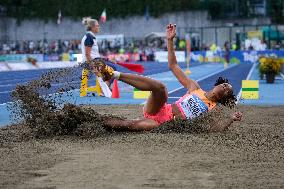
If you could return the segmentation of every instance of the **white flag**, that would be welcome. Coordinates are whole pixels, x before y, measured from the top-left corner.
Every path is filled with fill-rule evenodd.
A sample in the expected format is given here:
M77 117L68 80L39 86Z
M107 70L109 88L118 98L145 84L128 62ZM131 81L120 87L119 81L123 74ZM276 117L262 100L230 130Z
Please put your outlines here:
M59 10L58 15L57 24L59 25L61 22L62 17L61 12L61 10Z

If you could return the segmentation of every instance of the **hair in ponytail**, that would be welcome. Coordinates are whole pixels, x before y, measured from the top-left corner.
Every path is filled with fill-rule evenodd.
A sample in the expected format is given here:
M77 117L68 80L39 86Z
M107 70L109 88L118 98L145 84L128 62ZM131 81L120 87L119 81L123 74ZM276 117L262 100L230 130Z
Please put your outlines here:
M92 17L85 17L82 19L82 23L85 27L87 31L90 31L92 27L93 26L97 23L99 22L95 19L90 18Z

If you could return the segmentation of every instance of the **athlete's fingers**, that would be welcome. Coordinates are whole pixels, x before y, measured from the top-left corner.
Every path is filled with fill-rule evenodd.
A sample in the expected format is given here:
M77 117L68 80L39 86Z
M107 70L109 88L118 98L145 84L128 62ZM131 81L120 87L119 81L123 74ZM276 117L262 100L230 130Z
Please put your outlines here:
M170 26L167 28L167 31L171 32L170 31L172 30Z
M169 23L167 26L167 29L170 29L171 27L171 25Z

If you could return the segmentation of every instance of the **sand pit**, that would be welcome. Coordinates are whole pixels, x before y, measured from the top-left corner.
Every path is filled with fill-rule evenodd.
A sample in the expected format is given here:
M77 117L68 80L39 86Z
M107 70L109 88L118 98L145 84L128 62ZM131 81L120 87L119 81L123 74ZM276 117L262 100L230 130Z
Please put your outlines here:
M22 139L12 138L21 129L17 126L1 129L1 138L9 136L14 140L0 141L0 188L126 188L284 188L284 107L267 107L241 106L236 108L245 113L243 122L235 123L229 131L224 133L145 133L105 133L99 136L91 138L84 138L73 136L60 136L50 139L30 139L20 142ZM130 118L139 118L142 114L141 107L136 105L118 106L91 106L97 111L101 113L113 114Z

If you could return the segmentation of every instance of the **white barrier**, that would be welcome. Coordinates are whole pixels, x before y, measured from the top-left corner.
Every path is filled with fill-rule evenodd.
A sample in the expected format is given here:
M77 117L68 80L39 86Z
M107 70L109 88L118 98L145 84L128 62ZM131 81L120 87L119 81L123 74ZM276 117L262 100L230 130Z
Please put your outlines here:
M38 68L42 69L57 68L73 67L78 65L79 64L75 61L53 61L51 62L41 62L37 63L38 67Z
M22 63L7 63L7 64L10 69L10 71L14 71L27 70L31 70L38 69L30 63L20 62Z
M155 60L159 62L168 62L168 52L166 51L158 51L156 52L155 53ZM175 51L175 54L178 62L185 62L185 52L183 51Z
M4 63L0 62L0 72L3 71L9 71L10 70L8 66L7 68L7 64L3 62Z
M50 61L48 62L39 62L35 64L37 65L30 64L32 63L25 62L15 63L17 62L11 63L4 63L0 62L0 72L5 71L13 71L30 70L43 69L62 68L78 66L78 63L75 61Z

